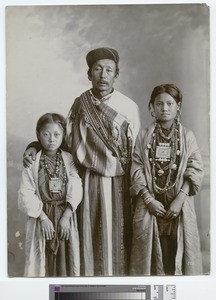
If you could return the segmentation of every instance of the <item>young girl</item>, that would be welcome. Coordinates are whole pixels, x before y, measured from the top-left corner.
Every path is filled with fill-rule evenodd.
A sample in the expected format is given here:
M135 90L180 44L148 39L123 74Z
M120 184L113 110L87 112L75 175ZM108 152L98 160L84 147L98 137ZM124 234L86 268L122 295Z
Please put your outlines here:
M131 173L131 193L136 203L133 224L133 239L131 257L130 271L131 275L195 275L202 274L202 266L198 228L197 227L193 196L197 193L200 187L203 175L203 167L200 152L197 145L196 140L192 132L184 127L179 122L179 116L181 107L182 97L180 90L174 84L164 84L154 88L150 98L149 107L156 121L146 129L140 132L137 139L134 152Z
M65 119L61 115L53 113L47 113L38 120L36 130L37 137L42 149L37 155L35 160L31 166L23 170L21 184L18 196L18 207L27 215L26 232L26 247L25 276L75 276L80 274L79 240L78 235L76 215L76 209L82 198L82 185L71 155L71 154L60 149L64 138L66 127Z

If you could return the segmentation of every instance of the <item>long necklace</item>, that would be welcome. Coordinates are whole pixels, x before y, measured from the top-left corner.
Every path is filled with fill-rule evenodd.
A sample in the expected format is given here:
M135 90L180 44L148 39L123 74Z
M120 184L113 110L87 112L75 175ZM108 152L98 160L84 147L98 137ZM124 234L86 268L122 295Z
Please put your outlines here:
M60 171L61 159L61 155L60 151L57 151L56 156L55 169L53 173L51 171L49 167L49 165L46 154L43 153L44 160L42 161L42 165L46 173L49 178L49 188L50 192L54 193L58 193L61 191L62 185L62 184L65 185L67 178L65 167L64 163L63 166L63 183L60 179Z
M148 148L150 152L150 161L152 165L153 188L155 192L161 194L169 190L175 186L176 180L171 184L171 178L173 173L177 168L177 158L180 154L180 143L179 128L179 124L176 120L172 126L170 133L167 135L164 134L161 127L159 123L156 122L152 137L152 141ZM168 171L165 185L163 187L159 187L156 182L158 176L162 176L167 169ZM165 139L167 143L160 143L161 138ZM158 171L156 175L156 167Z

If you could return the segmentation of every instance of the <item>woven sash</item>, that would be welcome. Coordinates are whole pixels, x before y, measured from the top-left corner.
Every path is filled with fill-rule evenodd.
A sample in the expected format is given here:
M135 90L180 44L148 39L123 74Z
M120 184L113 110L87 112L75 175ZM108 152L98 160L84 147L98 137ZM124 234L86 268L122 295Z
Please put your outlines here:
M83 109L93 129L106 146L113 154L113 155L119 159L123 166L127 164L128 162L127 160L119 148L113 142L112 138L104 125L103 121L102 121L98 112L95 105L93 104L90 93L86 92L81 95L81 97ZM128 152L127 157L128 159L130 155ZM112 107L108 109L112 110Z

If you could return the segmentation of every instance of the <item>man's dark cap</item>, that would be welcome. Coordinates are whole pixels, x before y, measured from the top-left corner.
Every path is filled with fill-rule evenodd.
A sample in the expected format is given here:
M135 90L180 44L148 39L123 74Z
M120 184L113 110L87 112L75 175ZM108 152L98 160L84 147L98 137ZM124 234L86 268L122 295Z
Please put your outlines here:
M109 59L113 60L117 65L119 61L119 56L118 52L114 49L106 47L102 47L104 48L99 48L91 50L87 55L86 58L87 63L90 69L94 63L99 60L104 59Z

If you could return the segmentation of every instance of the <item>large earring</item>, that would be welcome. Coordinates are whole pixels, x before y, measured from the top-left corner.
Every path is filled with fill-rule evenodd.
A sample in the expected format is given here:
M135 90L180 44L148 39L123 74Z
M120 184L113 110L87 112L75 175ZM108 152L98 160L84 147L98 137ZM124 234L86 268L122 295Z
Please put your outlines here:
M181 113L181 109L179 108L178 107L177 112L176 119L179 124L180 121Z
M154 119L155 118L154 111L151 111L151 115Z

